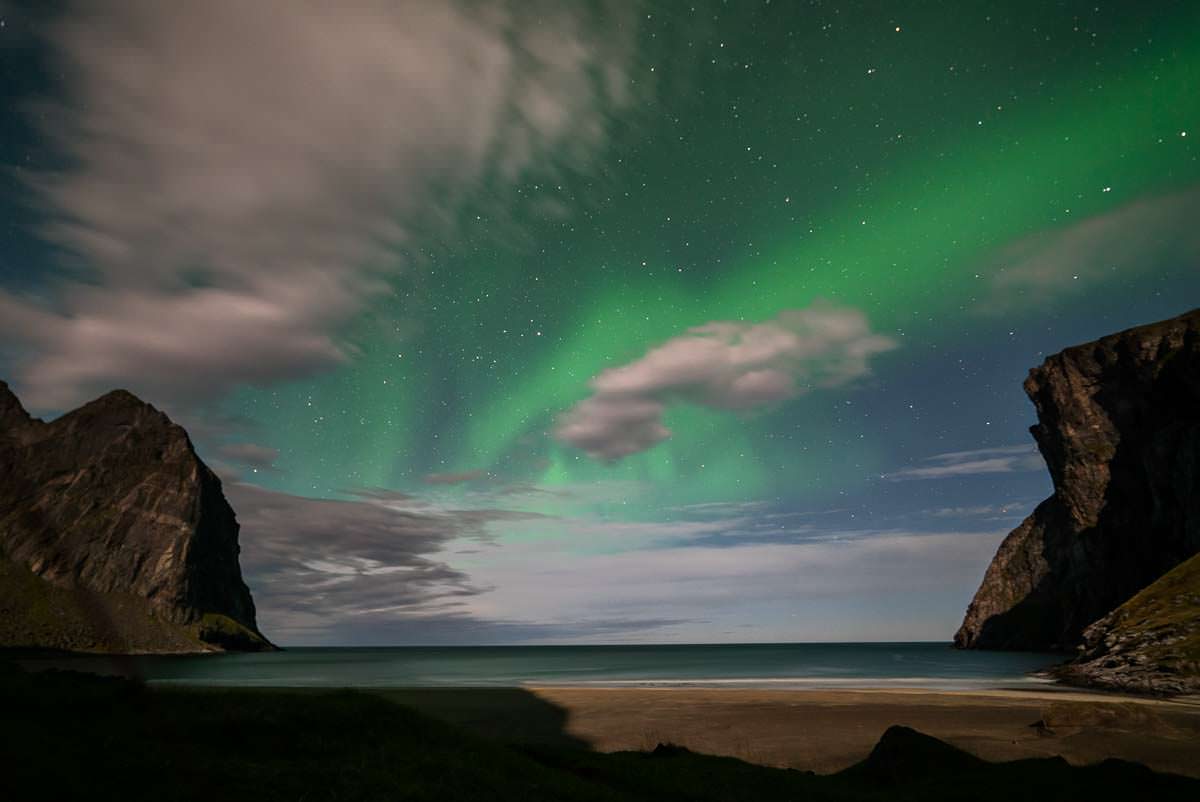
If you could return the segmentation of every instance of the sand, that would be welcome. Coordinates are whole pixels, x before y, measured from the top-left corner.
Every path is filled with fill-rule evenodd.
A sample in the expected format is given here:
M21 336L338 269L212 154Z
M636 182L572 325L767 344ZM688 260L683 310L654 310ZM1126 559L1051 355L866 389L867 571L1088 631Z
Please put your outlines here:
M417 689L381 691L382 695L490 737L519 742L584 746L601 751L651 749L660 742L671 742L703 753L730 756L764 765L829 773L864 759L888 725L904 724L995 762L1058 755L1079 766L1113 757L1136 761L1158 770L1200 777L1200 699L1160 700L1059 690L952 692L917 690L616 689L541 687L524 689Z

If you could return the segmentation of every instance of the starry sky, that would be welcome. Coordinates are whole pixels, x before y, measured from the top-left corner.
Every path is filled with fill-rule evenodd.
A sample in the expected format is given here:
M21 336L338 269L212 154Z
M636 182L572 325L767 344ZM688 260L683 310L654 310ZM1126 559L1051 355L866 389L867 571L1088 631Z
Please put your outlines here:
M1051 490L1028 430L1035 415L1020 386L1027 370L1060 348L1189 310L1200 300L1200 6L1187 2L786 2L602 3L215 1L194 7L150 2L0 3L0 370L32 411L49 418L118 385L134 391L186 425L201 455L221 474L242 526L242 561L266 634L286 644L949 640L999 541Z

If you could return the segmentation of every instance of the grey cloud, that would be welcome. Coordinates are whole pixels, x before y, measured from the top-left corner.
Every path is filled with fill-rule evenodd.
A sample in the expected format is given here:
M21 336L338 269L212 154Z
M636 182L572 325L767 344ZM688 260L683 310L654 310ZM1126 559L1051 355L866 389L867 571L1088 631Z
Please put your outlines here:
M71 287L63 292L61 310L54 311L0 290L0 330L25 346L27 357L20 363L17 376L33 407L67 409L113 386L123 386L154 399L204 399L236 383L268 383L339 364L348 354L320 329L356 308L352 297L327 277L312 275L312 284L272 297L269 281L246 291L206 290L174 293ZM320 298L320 286L330 289L324 301Z
M931 464L904 469L883 475L886 480L897 481L920 479L934 479L959 476L1044 470L1044 462L1033 445L988 448L971 451L950 452L925 458L924 462Z
M418 232L446 227L463 201L482 197L479 189L588 167L607 139L612 114L631 103L629 76L638 15L629 3L594 9L548 3L270 0L248 3L226 0L186 4L134 0L120 3L80 3L44 30L59 59L66 95L37 109L69 168L30 178L47 214L46 239L78 258L77 281L61 281L47 298L0 293L0 333L21 348L18 376L24 394L35 407L66 407L117 384L157 399L205 399L243 382L270 383L334 366L354 356L338 335L342 326L388 290L388 278L403 265L397 249L411 246Z
M1025 506L1016 503L997 505L980 505L965 507L943 507L927 511L924 513L936 518L944 518L965 519L969 518L1000 519L1019 517L1025 514Z
M1096 283L1174 263L1193 269L1200 256L1200 229L1194 223L1200 216L1200 188L1192 188L1185 191L1163 196L1143 198L1061 229L1025 238L1006 248L981 268L991 275L991 292L981 307L983 312L1003 313L1017 306L1051 299L1065 292L1079 291Z
M364 488L352 488L346 491L350 495L369 501L390 502L402 505L422 506L425 502L413 495L384 488L372 487Z
M897 529L824 528L780 518L759 507L735 504L704 506L685 512L703 515L703 520L630 522L580 518L552 518L499 509L454 510L398 494L364 492L356 502L304 499L241 484L228 488L243 524L243 566L259 604L263 629L284 644L367 644L661 641L711 637L710 617L724 625L760 620L763 604L801 608L839 598L872 599L891 626L905 625L894 608L919 609L931 591L950 599L946 609L961 610L1003 532L926 532ZM522 537L499 542L486 538L486 528L524 518ZM792 637L821 638L819 615L792 632ZM781 638L788 634L777 621L754 635ZM582 555L572 544L590 545ZM477 539L464 549L463 537Z
M278 458L280 453L278 449L252 443L231 443L219 447L216 453L225 458L248 466L262 469L271 468Z
M434 473L426 475L422 481L427 484L440 485L453 485L476 481L487 476L487 472L482 470L473 470L459 473Z
M380 625L351 624L340 629L336 638L331 638L327 631L297 632L293 645L309 646L332 645L393 645L398 644L430 646L537 644L661 642L663 637L679 626L701 624L701 620L693 618L646 618L634 616L613 618L609 620L588 620L552 622L524 621L446 615L418 617L393 620Z
M571 495L569 491L559 488L551 488L528 482L513 482L503 486L496 491L497 496L548 496L562 498L566 498Z
M669 404L690 403L721 410L742 411L769 405L816 389L840 386L868 374L870 357L897 347L892 339L873 333L861 311L818 302L804 309L786 310L774 319L760 323L721 321L698 326L652 349L636 361L604 371L589 382L594 393L561 416L554 434L560 441L576 447L597 459L614 460L645 450L671 436L661 420Z
M285 639L303 633L332 633L345 626L383 626L396 617L462 615L461 600L487 590L472 583L468 575L445 562L440 556L450 542L466 537L485 537L488 523L526 518L531 514L502 510L415 510L400 508L398 498L372 496L355 501L303 498L242 483L230 483L225 491L241 522L242 567L257 601L263 630Z
M578 555L552 550L537 542L509 544L478 570L479 578L495 586L486 599L488 610L504 610L510 618L535 618L551 605L564 619L620 619L651 607L659 617L684 619L699 609L717 624L757 623L756 639L828 640L843 634L853 620L835 612L851 602L856 609L871 609L870 623L855 623L856 637L886 639L899 631L913 634L917 616L936 598L946 614L917 630L920 638L948 638L978 582L979 573L1005 534L1005 530L940 532L845 530L798 542L749 542L723 546L704 542ZM713 625L691 628L681 623L670 634L678 642L713 636ZM796 619L764 620L764 609L796 611ZM477 599L464 600L469 609Z
M701 517L720 517L762 512L770 507L770 502L758 500L759 501L741 501L737 502L727 501L696 503L670 508L674 511L687 515Z
M659 640L674 627L704 623L699 618L660 618L632 615L597 619L591 618L550 621L522 621L449 613L448 614L395 617L385 621L359 620L345 622L334 634L322 627L290 630L293 645L474 645L495 645L519 643L549 643L560 644L575 641L630 642L644 639Z

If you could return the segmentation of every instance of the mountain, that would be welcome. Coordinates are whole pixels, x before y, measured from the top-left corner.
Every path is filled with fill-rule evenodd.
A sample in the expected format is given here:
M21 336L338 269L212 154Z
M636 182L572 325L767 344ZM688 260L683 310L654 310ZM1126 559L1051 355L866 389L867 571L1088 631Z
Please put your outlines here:
M1086 629L1174 567L1200 551L1200 312L1200 308L1175 318L1117 333L1058 353L1031 371L1023 386L1036 407L1039 422L1031 429L1051 474L1055 492L1002 542L954 640L957 646L971 648L1046 650L1075 648Z
M111 652L174 652L272 648L256 627L254 603L239 571L238 521L222 493L220 480L197 456L185 431L161 412L127 392L116 390L49 423L30 417L7 385L0 381L0 646Z
M1111 613L1084 630L1084 643L1079 657L1055 672L1064 681L1115 690L1144 692L1169 695L1200 693L1200 555L1196 555L1172 570Z

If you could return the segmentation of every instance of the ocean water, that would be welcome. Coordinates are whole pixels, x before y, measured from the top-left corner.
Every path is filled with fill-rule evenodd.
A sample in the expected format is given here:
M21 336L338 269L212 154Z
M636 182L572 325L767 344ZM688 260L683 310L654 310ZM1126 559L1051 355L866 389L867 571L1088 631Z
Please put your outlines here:
M608 687L889 688L916 688L958 690L1043 686L1051 681L1035 673L1061 660L1061 656L1036 653L961 651L942 643L845 643L813 644L327 648L292 648L273 653L122 658L86 657L53 660L54 666L105 673L137 673L150 683L220 686L352 687L516 687L538 685ZM29 660L29 668L50 667L50 661Z

